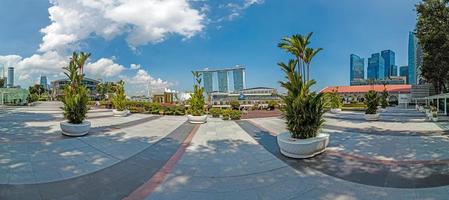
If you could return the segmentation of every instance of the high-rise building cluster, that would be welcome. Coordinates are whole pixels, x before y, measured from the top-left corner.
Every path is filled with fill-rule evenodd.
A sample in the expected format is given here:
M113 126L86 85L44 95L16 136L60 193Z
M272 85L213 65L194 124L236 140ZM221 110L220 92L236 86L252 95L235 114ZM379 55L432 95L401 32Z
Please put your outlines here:
M211 93L215 91L222 92L230 92L230 86L229 88L231 74L234 81L232 81L233 85L233 91L240 91L246 88L245 79L245 68L241 66L236 66L236 67L212 70L207 68L203 70L197 71L202 74L204 87L206 93ZM217 88L214 87L215 81L213 80L217 80L218 86ZM217 77L217 79L214 78Z
M353 54L350 55L350 85L362 85L379 82L379 83L392 84L411 84L413 85L421 83L419 74L421 74L419 70L422 63L422 51L414 32L409 32L408 57L408 65L399 67L399 69L395 62L395 52L391 50L384 50L379 53L373 53L367 62L367 71L365 77L365 64L364 59L357 55Z
M2 86L10 88L14 87L14 68L12 67L5 68L5 66L0 65L1 71L1 75L0 79L3 79L4 83L4 85ZM7 72L7 76L6 74Z

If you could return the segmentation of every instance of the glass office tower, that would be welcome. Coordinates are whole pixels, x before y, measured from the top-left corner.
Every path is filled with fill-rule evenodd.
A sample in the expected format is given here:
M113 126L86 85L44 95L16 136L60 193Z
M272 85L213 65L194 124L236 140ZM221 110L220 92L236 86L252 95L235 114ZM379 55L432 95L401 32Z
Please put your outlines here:
M392 73L393 69L392 69L395 64L395 55L394 51L390 50L383 50L385 51L381 51L381 55L384 61L384 78L388 78L389 76L393 76Z
M383 59L379 53L374 53L376 54L372 54L370 58L368 58L368 63L367 78L370 79L384 80L385 78L385 63Z
M351 54L350 57L350 85L352 85L354 81L359 79L363 79L365 78L364 65L364 59L354 54Z
M398 66L397 65L393 65L391 68L390 76L398 76Z
M210 93L213 92L213 72L205 71L201 72L203 75L203 80L204 88L206 93Z
M245 81L245 72L244 68L240 68L238 69L234 69L233 71L233 75L234 91L240 91L244 89L245 88L245 84L244 79Z
M400 76L405 76L406 78L406 83L409 84L409 71L408 66L401 66L399 72L400 70L399 75Z
M217 72L218 76L218 91L221 92L228 92L228 82L229 84L228 75L228 71L219 71Z
M415 85L416 84L420 84L420 79L419 81L420 73L420 67L422 64L422 50L418 42L418 40L413 32L409 32L408 56L408 70L409 79L408 77L409 84Z

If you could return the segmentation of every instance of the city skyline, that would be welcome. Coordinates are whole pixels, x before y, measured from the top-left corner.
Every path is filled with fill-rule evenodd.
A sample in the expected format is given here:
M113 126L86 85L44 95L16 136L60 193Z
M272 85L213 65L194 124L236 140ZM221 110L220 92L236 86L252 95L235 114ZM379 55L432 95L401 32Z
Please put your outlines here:
M276 45L282 37L298 33L303 34L314 32L312 46L325 49L317 56L316 62L312 63L311 77L318 82L313 90L318 90L329 85L345 85L349 84L348 61L347 56L354 52L363 57L384 49L393 49L396 53L396 63L404 66L407 62L407 33L415 28L416 20L414 5L419 1L395 2L383 0L374 2L366 0L362 1L350 0L345 2L311 1L300 2L292 0L287 0L281 4L271 1L257 1L233 0L221 2L195 1L183 4L187 10L197 13L195 21L185 22L196 28L186 32L170 29L159 37L131 38L138 35L119 28L125 26L137 29L146 25L131 21L120 20L127 16L117 14L115 19L106 18L103 14L105 10L86 9L80 5L65 5L41 1L24 2L16 1L1 1L0 11L10 17L0 19L0 25L8 28L0 32L0 62L16 67L16 82L24 87L39 82L39 75L46 75L49 81L61 78L62 68L67 61L71 50L81 50L91 52L92 56L86 69L87 77L109 81L122 79L126 82L125 86L131 94L145 94L148 86L144 83L150 82L153 88L169 88L181 91L189 90L192 83L190 71L206 66L227 66L239 63L246 67L247 75L247 87L265 86L279 88L278 80L284 78L276 63L286 61L291 57L286 53L282 53ZM49 20L49 15L54 15L59 13L49 13L49 8L63 10L75 10L90 17L95 10L101 15L88 20L95 25L79 32L77 28L53 29L58 26L66 27L67 23L62 19ZM326 15L321 15L311 18L311 22L291 27L296 19L305 18L315 15L317 10L326 11ZM104 20L118 26L118 30L107 35L104 28ZM243 8L237 10L224 6L228 2ZM283 12L279 14L279 10L295 9L297 13ZM147 15L135 16L141 19L152 17ZM209 7L208 11L200 9L205 6ZM63 39L73 34L69 41ZM267 20L266 15L274 16ZM381 14L374 10L383 10ZM395 21L402 21L399 26ZM158 27L149 26L151 30Z

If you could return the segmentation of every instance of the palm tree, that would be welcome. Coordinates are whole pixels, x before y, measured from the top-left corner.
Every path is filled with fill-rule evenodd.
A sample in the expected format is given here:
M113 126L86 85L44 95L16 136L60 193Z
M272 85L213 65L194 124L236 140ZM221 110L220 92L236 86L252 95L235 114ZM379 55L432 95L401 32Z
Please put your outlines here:
M307 70L306 68L307 74L304 76L306 76L305 80L308 81L310 77L309 75L310 71L310 65L312 61L312 60L316 54L322 50L324 49L320 48L314 49L312 48L306 48L304 52L304 63L306 64Z
M296 58L298 66L298 74L302 75L303 81L305 77L304 74L305 74L304 61L304 53L310 43L310 39L313 33L312 31L305 36L298 34L293 35L290 37L284 37L278 45L278 47L283 49L288 52L294 55Z

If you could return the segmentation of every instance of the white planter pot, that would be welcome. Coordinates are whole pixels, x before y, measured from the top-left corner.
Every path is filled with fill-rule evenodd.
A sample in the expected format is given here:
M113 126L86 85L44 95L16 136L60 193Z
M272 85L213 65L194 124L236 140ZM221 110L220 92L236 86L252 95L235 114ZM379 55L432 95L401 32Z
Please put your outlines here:
M331 108L330 112L335 114L341 112L341 108Z
M432 119L431 117L432 121L437 122L438 121L438 117L432 117Z
M366 120L370 121L374 121L379 119L379 113L375 113L377 114L365 114L364 116Z
M73 124L66 121L62 121L64 122L60 122L60 125L63 135L75 137L82 136L86 135L89 131L91 126L91 123L88 121L83 121L83 123L79 124Z
M284 132L276 136L277 140L280 150L282 154L288 157L295 158L309 158L321 153L325 151L327 146L329 142L329 134L320 133L317 137L313 138L305 139L296 139L291 137L289 132Z
M188 121L191 123L195 124L199 124L206 123L207 121L207 115L198 116L188 115L187 118L188 116Z
M113 116L120 117L124 117L128 115L130 113L129 110L127 110L119 111L115 109L111 110L113 111Z

